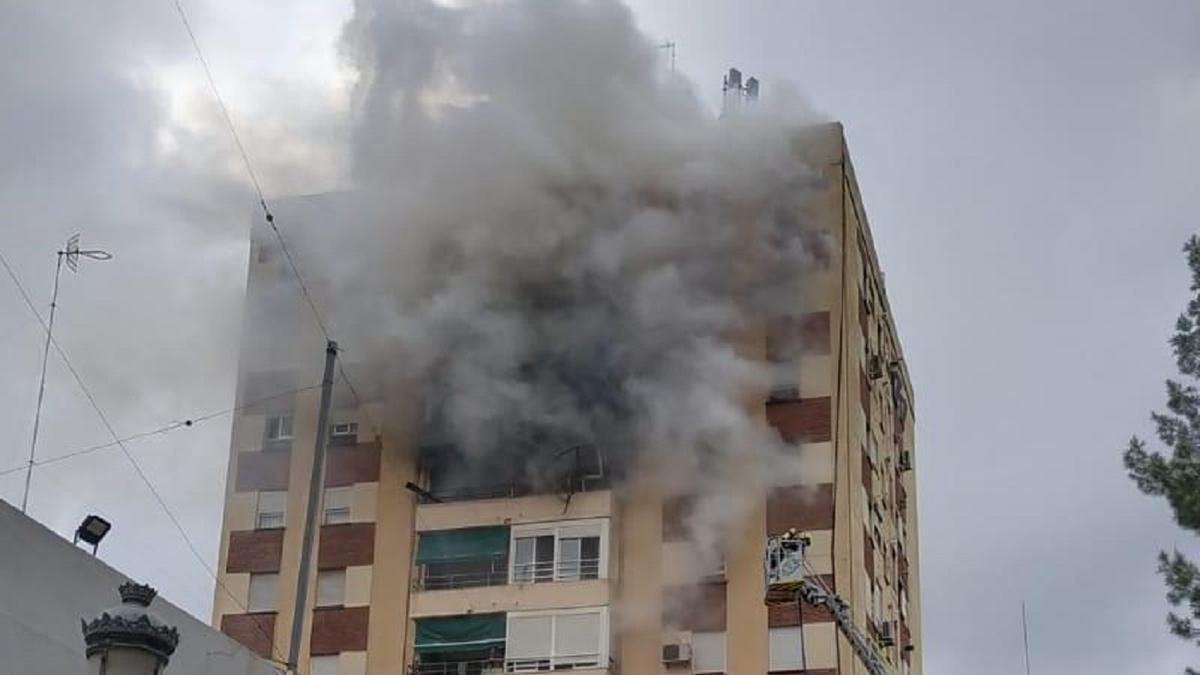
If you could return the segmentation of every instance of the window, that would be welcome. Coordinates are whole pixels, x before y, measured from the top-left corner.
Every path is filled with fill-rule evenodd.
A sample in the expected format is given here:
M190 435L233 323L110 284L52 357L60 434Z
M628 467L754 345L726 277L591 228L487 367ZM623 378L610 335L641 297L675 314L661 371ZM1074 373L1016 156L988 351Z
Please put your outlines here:
M322 524L329 525L350 522L351 518L352 487L339 487L335 488L325 488Z
M542 670L596 667L607 662L608 639L607 614L604 608L569 610L552 613L510 613L507 618L506 647L506 664L508 672L529 672Z
M324 656L310 656L309 675L339 675L339 655L326 655Z
M555 536L552 534L515 537L513 548L513 566L512 579L514 583L554 581L554 562Z
M901 588L899 595L899 605L900 615L902 619L907 619L908 599L906 588Z
M341 423L333 424L331 430L331 435L336 437L347 436L356 436L358 432L358 422L348 422L346 423Z
M355 445L358 441L358 430L359 426L357 422L333 423L330 428L330 444L336 446Z
M874 622L878 624L883 622L883 616L882 605L883 593L881 588L877 582L871 588L871 616Z
M726 634L723 630L719 632L697 632L692 634L692 673L720 673L726 670Z
M290 413L270 416L266 419L266 439L269 441L280 441L293 439L293 417Z
M606 560L606 542L607 520L600 519L587 521L577 521L553 525L518 527L513 529L513 540L510 555L512 562L511 583L535 583L553 581L572 581L603 578L601 561Z
M285 526L287 491L259 491L256 508L255 527L259 529L281 528Z
M345 569L319 571L317 578L315 607L330 607L343 606L345 602L346 573Z
M247 612L267 612L276 610L275 601L276 590L278 585L278 573L252 573L250 577L247 605Z
M804 664L803 651L802 627L795 627L770 628L768 632L769 650L769 672L801 670Z

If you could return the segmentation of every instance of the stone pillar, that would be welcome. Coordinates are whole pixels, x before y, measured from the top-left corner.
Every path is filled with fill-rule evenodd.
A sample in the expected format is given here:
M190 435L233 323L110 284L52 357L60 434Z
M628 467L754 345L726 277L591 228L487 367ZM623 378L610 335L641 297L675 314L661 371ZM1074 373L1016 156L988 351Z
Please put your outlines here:
M86 649L88 675L161 675L180 640L177 628L168 625L148 609L157 592L149 586L127 582L119 587L122 603L103 612L91 621L81 620Z

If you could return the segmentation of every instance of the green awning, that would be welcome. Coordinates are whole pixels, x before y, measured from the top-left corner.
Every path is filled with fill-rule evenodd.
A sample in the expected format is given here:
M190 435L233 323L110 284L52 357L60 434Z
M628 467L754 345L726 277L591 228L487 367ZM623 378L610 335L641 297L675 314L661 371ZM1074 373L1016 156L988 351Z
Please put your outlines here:
M416 632L414 648L419 653L430 653L471 650L505 645L506 625L505 613L496 613L420 619L416 619Z
M421 565L438 562L487 559L507 556L509 545L509 527L481 527L459 529L421 532L418 541L416 564Z

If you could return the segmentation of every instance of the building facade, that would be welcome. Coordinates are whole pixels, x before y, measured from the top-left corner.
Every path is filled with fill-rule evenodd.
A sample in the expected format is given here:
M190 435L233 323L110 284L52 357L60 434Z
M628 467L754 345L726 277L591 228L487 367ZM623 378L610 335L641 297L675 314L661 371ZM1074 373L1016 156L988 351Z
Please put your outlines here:
M811 200L811 227L829 243L827 261L803 285L799 319L768 321L740 347L776 364L776 386L746 402L813 466L801 484L766 489L721 560L707 560L686 537L691 500L634 480L616 487L599 459L577 450L568 482L549 494L530 489L501 468L469 473L428 436L405 391L386 391L362 406L343 395L335 400L299 668L310 675L471 675L559 670L646 675L806 673L823 675L865 673L826 611L808 605L764 605L763 550L767 536L795 529L812 537L808 560L814 572L850 604L855 622L873 641L897 674L921 674L920 579L915 494L913 393L840 124L815 128L804 150L823 180ZM287 372L293 353L267 342L247 346L240 395L244 407L234 425L213 624L261 654L279 659L288 651L320 392ZM249 294L280 269L279 260L255 246ZM280 316L303 313L298 300L280 297L270 304ZM780 354L782 343L801 346Z
M129 578L80 546L76 546L7 503L0 500L0 536L6 544L0 563L0 672L13 675L82 675L90 671L81 620L92 620L104 611L109 611L120 600L116 589ZM165 672L169 675L276 675L275 665L161 597L154 599L151 610L165 622L178 629L179 641Z

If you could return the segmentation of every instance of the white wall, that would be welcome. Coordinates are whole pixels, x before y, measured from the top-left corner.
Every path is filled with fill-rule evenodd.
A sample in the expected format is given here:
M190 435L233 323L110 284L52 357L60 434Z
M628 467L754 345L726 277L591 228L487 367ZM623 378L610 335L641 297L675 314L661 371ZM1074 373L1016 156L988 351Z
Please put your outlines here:
M85 672L84 644L80 620L95 618L101 611L121 603L116 587L128 579L89 553L28 518L7 503L0 500L0 675L77 675ZM152 603L151 610L180 631L180 643L164 675L270 675L276 672L273 666L231 639L159 597Z

